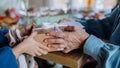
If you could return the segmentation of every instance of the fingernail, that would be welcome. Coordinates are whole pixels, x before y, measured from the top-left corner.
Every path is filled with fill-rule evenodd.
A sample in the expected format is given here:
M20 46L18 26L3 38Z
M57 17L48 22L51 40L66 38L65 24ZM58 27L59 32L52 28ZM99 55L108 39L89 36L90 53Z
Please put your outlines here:
M45 52L44 55L48 54L48 52Z
M46 43L48 41L46 39L42 41Z
M49 53L50 49L48 46L48 51Z
M52 46L50 45L46 45L50 48Z

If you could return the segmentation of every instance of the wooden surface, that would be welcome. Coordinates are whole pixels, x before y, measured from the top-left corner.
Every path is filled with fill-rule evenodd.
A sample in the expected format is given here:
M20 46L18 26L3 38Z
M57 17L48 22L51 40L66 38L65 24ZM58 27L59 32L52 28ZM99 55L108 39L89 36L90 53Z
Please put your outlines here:
M52 52L46 55L40 56L37 57L50 61L54 61L52 62L58 63L71 68L80 68L81 65L86 61L87 57L88 56L86 56L83 54L82 54L81 50L75 50L67 54L60 52Z

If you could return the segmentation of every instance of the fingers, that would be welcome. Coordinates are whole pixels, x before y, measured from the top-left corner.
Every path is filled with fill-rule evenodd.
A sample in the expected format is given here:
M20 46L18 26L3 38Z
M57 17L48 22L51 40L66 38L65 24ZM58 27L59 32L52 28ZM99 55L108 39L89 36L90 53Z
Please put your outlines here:
M33 27L37 25L36 23L32 23L32 25Z
M50 48L57 48L55 49L59 48L63 48L67 47L63 44L52 44L47 46Z
M33 28L33 27L37 24L34 23L26 25L26 29L29 30Z
M35 52L35 56L41 56L42 55L41 52L37 51Z
M34 45L39 47L36 47L42 49L46 51L50 51L50 49L45 45L43 45L35 41L34 40Z
M47 43L49 48L64 48L65 46L65 40L60 38L57 39L51 38L47 39L45 41L43 41Z
M33 27L34 29L35 23L31 23L33 24L26 24L28 25L24 26L25 30L25 33L28 35L30 35L32 31Z
M49 52L49 48L43 45L40 45L36 44L36 47L33 54L34 56L38 56L45 55Z
M56 39L58 38L47 38L49 39L45 39L44 42L50 44L51 44L55 43L56 45L56 43L59 44L64 43L66 41L64 39L60 38Z
M68 53L72 50L71 49L67 48L64 48L63 53Z
M38 56L45 55L49 52L41 50L40 49L35 52L35 56Z
M38 47L46 51L50 51L50 49L46 46L41 44L37 45L40 46Z
M37 32L33 32L30 36L30 38L34 38L37 34Z
M83 30L85 29L73 26L68 26L64 28L64 31L70 32L74 32L79 30Z
M49 36L53 36L59 38L64 38L68 36L64 33L62 32L50 32L46 34Z
M36 52L38 56L43 55L45 55L49 52L45 50L43 50L45 49L38 48Z
M49 49L49 48L43 45L36 44L39 46L37 47L35 52L36 56L46 55L48 53Z
M75 27L73 26L68 26L64 28L64 31L66 31L70 32L75 31Z

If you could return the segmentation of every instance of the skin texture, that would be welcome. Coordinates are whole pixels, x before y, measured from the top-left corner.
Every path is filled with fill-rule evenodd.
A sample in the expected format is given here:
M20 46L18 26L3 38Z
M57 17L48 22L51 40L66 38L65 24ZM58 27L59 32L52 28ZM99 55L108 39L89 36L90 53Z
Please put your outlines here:
M12 49L14 54L16 57L17 59L18 57L18 56L24 53L34 56L46 55L48 53L49 49L49 48L37 42L33 39L35 35L36 37L37 33L38 32L33 32L29 37L24 40L22 41L24 42L22 42Z
M29 24L24 26L23 26L19 28L17 28L21 31L21 35L23 36L27 36L25 35L30 36L28 38L24 39L23 38L23 42L22 40L20 44L19 42L17 45L16 44L14 48L13 46L13 50L12 48L14 54L16 57L16 58L20 57L18 56L24 53L34 56L38 56L47 54L49 50L49 48L41 44L33 39L37 34L37 32L32 32L32 28L36 25L34 24ZM10 38L9 37L9 34L7 32L6 37Z
M66 27L64 32L53 32L47 33L47 35L56 37L54 38L49 38L45 39L44 43L45 42L48 43L49 48L50 47L60 48L64 48L63 52L66 53L67 53L75 49L79 48L83 48L83 45L85 41L86 41L89 36L89 35L84 29L75 27Z

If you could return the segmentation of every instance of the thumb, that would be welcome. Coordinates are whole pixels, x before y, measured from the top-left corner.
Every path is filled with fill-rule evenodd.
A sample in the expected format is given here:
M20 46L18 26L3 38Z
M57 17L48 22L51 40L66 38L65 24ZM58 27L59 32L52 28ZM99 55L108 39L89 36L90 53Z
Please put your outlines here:
M32 38L34 37L39 33L36 32L31 32L33 33L29 36Z
M63 53L69 53L71 50L67 48L64 48Z
M64 31L66 31L70 32L75 31L75 27L73 26L68 26L64 28Z

